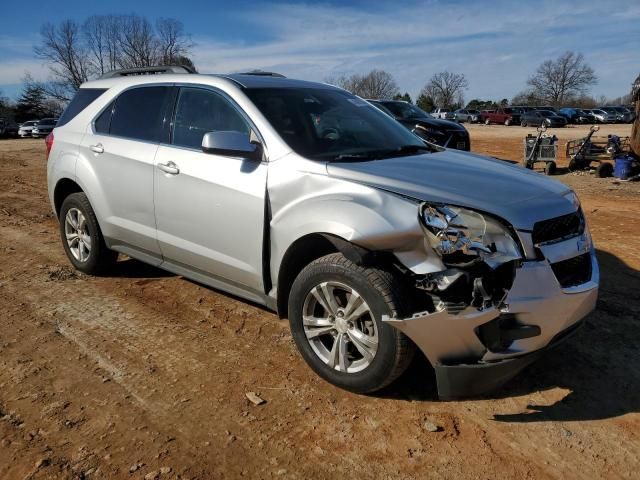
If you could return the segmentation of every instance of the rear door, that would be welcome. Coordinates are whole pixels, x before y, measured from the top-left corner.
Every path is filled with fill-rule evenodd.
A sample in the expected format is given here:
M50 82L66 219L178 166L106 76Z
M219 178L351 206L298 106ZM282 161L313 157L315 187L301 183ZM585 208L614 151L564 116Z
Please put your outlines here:
M112 246L120 246L125 253L132 246L137 252L150 256L145 260L160 263L160 250L157 242L153 200L154 160L160 141L168 141L170 120L175 94L175 87L152 85L133 88L121 93L94 121L92 134L84 135L80 152L86 157L102 191L91 192L96 198L90 199L99 211L103 233Z
M207 87L181 87L176 104L172 137L170 143L159 146L155 164L155 207L158 238L163 257L168 262L234 284L239 284L257 291L263 291L262 272L262 253L265 211L265 197L267 166L265 162L202 152L201 146L204 133L216 131L236 131L249 136L254 129L241 109L223 92Z

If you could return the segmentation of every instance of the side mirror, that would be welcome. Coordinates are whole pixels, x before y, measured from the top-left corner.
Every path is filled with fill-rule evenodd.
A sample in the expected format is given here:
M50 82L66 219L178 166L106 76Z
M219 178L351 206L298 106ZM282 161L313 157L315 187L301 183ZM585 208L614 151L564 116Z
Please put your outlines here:
M216 131L214 132L208 132L204 134L202 142L202 148L203 152L225 156L246 158L252 160L261 161L263 152L262 145L256 140L252 140L250 135L241 132L233 131Z

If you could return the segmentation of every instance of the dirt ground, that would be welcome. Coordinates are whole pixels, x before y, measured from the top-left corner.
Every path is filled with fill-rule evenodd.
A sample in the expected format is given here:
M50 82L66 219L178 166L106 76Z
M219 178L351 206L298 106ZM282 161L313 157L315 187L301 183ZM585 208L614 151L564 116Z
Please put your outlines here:
M439 402L435 397L433 374L424 360L419 358L403 378L380 394L366 397L344 392L320 380L302 361L292 343L287 323L263 309L124 257L112 277L93 278L73 272L66 260L46 195L46 166L43 140L0 140L0 479L115 478L376 478L487 478L637 478L640 467L640 240L640 185L565 173L554 178L573 186L580 196L598 249L602 280L600 305L579 334L548 354L490 397L458 402ZM506 159L520 160L525 128L470 125L473 150ZM562 141L583 135L584 128L558 129ZM256 392L267 402L256 407L244 397L247 392ZM628 135L629 126L611 126L602 130ZM437 433L424 428L428 421L440 427Z

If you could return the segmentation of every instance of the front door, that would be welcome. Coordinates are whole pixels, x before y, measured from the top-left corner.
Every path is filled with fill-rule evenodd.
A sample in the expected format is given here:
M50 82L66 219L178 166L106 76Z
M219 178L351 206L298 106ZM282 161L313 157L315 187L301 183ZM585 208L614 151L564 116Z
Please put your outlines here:
M181 87L178 93L171 144L159 146L155 162L155 212L159 244L165 261L194 270L229 283L242 285L257 291L263 291L262 272L262 255L265 209L265 193L267 173L267 164L263 162L202 152L201 146L204 133L215 131L235 131L250 135L251 127L237 105L224 94L211 88Z

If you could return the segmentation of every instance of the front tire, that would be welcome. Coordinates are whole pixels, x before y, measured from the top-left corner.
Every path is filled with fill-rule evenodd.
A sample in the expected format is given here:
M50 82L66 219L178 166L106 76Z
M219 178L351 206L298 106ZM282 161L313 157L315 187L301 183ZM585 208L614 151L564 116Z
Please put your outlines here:
M398 283L390 273L374 267L366 268L355 264L340 254L330 254L312 262L298 275L291 289L288 308L292 335L298 349L307 363L316 373L327 381L341 388L358 393L369 393L387 386L404 372L414 355L415 345L401 332L382 320L383 315L393 316L398 314L402 302Z
M69 195L63 202L60 211L59 221L61 238L65 252L73 266L84 273L96 275L107 271L116 263L118 253L108 249L105 243L94 212L85 194L80 192Z

